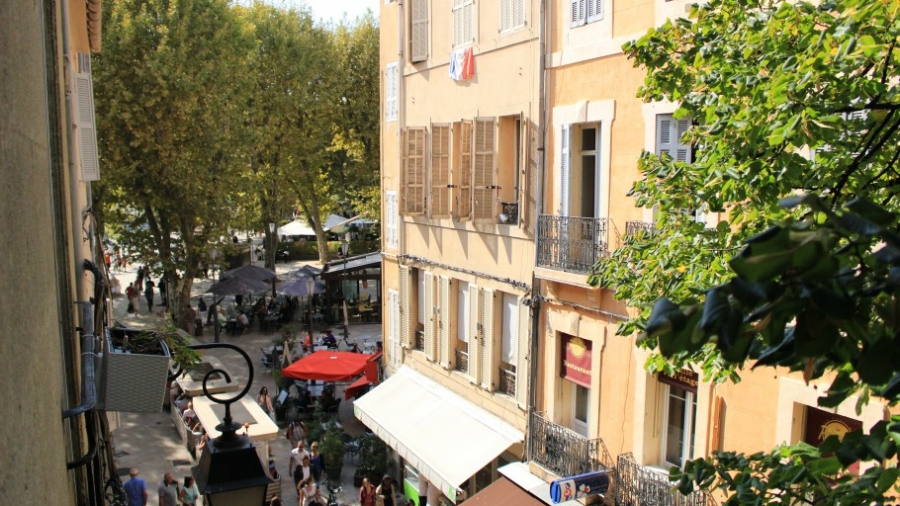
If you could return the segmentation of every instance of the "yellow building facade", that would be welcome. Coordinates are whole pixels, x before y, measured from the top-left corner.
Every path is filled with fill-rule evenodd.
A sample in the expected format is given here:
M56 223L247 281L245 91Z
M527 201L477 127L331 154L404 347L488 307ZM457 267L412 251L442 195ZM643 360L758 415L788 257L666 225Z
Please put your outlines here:
M514 482L532 498L550 504L548 483L559 478L597 470L616 471L618 478L604 498L607 502L677 504L706 502L702 494L688 498L672 495L666 470L719 449L754 452L801 441L816 445L835 428L868 428L886 417L887 406L875 400L857 415L854 397L829 412L815 406L828 381L809 384L783 370L742 371L742 383L717 385L701 380L699 367L670 376L645 372L648 352L635 346L635 337L616 336L617 325L629 317L627 304L613 299L613 288L587 285L588 268L638 230L653 230L653 210L638 208L627 193L640 175L636 162L644 150L690 161L692 147L680 141L691 120L673 118L674 103L644 103L635 96L645 74L623 55L622 45L669 19L686 15L689 0L405 0L385 2L381 9L383 256L386 371L418 374L525 434L455 490L435 486L445 502L458 502L499 479ZM401 462L413 462L404 475L439 475L386 429L379 432L394 448ZM714 227L725 215L698 211L694 218ZM442 500L432 489L429 504Z

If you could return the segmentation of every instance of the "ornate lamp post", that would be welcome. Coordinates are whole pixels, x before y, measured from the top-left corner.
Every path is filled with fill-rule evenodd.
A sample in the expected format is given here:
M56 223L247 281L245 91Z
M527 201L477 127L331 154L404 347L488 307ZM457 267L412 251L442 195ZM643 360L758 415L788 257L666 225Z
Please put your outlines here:
M306 280L309 311L308 310L309 318L309 333L311 336L313 332L312 319L312 298L315 286L315 279L309 276Z
M348 342L349 334L348 323L346 314L346 299L344 296L344 287L346 280L347 273L346 270L347 258L349 251L349 241L350 233L347 232L341 242L340 248L342 256L344 260L344 267L342 275L341 290L341 296L344 304L343 321L343 338L345 342Z
M230 383L231 379L226 370L214 369L206 373L203 379L203 390L205 395L214 402L225 405L225 415L222 421L216 428L222 435L208 441L206 450L202 453L199 464L191 469L200 493L206 497L206 503L212 506L263 506L268 485L274 481L269 475L266 468L260 460L252 441L246 434L240 435L236 432L244 426L234 422L231 415L230 405L245 395L250 389L253 378L253 366L250 358L241 348L227 343L209 343L189 346L193 349L228 348L241 354L247 365L249 373L247 384L240 392L229 398L220 398L209 392L207 382L213 374L222 374ZM180 369L171 376L172 380L182 373Z

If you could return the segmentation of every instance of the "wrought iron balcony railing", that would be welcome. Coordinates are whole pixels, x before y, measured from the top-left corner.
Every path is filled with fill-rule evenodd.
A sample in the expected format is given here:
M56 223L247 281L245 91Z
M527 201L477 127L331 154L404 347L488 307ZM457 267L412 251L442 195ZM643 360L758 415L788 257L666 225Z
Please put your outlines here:
M597 260L607 253L606 235L607 231L607 220L603 218L592 218L546 215L540 215L538 219L537 232L538 266L562 270L570 272L587 273Z
M626 235L633 235L641 231L651 234L655 233L655 224L651 222L635 221L626 221Z
M456 371L459 371L468 374L468 356L467 349L462 349L458 348L455 350L456 358L455 364L454 366ZM460 347L464 344L460 343Z
M424 353L425 348L424 331L418 329L415 333L415 349L419 351L423 351Z
M686 496L674 489L665 471L658 471L649 469L638 464L630 453L618 456L614 493L615 505L644 506L706 506L709 502L709 498L703 491L696 491Z
M514 397L516 388L516 372L508 369L501 366L499 370L499 392Z
M528 439L528 458L558 476L563 477L610 468L613 463L601 439L589 439L569 429L553 423L541 413L532 413L530 421Z

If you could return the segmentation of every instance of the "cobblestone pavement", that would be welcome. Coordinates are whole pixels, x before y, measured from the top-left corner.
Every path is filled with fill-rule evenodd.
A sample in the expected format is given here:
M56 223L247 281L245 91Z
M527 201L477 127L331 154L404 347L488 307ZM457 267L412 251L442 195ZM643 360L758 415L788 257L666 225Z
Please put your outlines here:
M156 490L165 472L173 472L179 481L190 474L190 467L196 464L183 444L167 409L159 413L123 413L111 414L117 468L123 481L127 481L129 468L138 467L141 476L147 483L150 496L149 504L157 504ZM262 365L260 348L273 344L274 334L265 334L254 325L252 330L240 336L220 335L220 341L240 346L253 359L254 375L250 393L254 395L264 386L274 393L274 379ZM297 493L288 474L290 444L284 436L282 431L270 444L270 452L276 461L276 468L282 477L282 500L285 505L297 505ZM155 328L164 324L164 318L148 310L143 294L140 298L140 316L126 315L127 301L123 294L114 298L114 315L123 325L142 328ZM358 489L353 486L353 476L356 470L353 460L345 457L340 483L343 490L339 497L340 502L348 506L358 505ZM205 353L218 357L241 385L246 384L248 372L242 358L236 353L225 350L206 350ZM354 417L352 402L342 401L339 412L339 420L345 432L355 437L363 433L365 427ZM349 331L350 339L354 340L359 336L381 337L381 323L350 325ZM113 273L118 277L123 293L128 284L134 280L137 266L131 265L126 271ZM198 295L202 295L212 282L208 280L195 280L192 303L196 309ZM277 272L281 274L301 266L304 262L278 264ZM205 327L203 335L197 338L199 342L213 342L211 328ZM342 399L345 384L338 384L337 397ZM157 290L155 303L161 302ZM158 306L153 309L158 312L164 308ZM207 294L207 303L211 296Z

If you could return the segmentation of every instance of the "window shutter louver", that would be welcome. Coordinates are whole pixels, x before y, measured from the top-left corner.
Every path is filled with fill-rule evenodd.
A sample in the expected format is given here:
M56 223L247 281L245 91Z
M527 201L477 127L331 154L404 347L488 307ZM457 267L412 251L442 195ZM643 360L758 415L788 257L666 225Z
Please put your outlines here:
M570 0L570 25L574 27L575 26L580 26L585 24L585 0Z
M525 22L525 0L512 0L512 28L524 26Z
M495 209L496 201L494 194L496 186L495 147L495 137L496 121L492 119L476 119L475 124L472 194L472 220L495 221L496 214Z
M529 366L530 338L531 322L530 307L526 304L524 298L520 298L518 306L518 319L516 361L516 381L515 396L518 406L523 409L527 408L527 395L529 375Z
M560 162L561 167L560 204L560 216L569 216L570 175L571 155L570 153L571 137L570 125L562 125L561 141L562 143Z
M480 380L480 375L481 363L480 363L482 339L479 331L481 319L481 305L478 297L479 293L478 287L474 284L469 284L469 312L468 321L469 331L468 352L469 356L468 359L469 375L472 383L478 384Z
M413 0L411 7L411 18L412 22L411 33L411 62L419 62L427 60L428 56L428 25L429 21L428 4L428 0Z
M439 296L439 308L440 306L438 337L439 343L439 363L443 368L450 369L455 357L451 357L451 349L455 349L455 346L451 348L451 327L452 323L451 314L451 303L452 283L450 279L444 276L440 277Z
M464 36L463 37L462 44L469 44L474 42L474 0L467 0L463 7Z
M403 207L405 215L424 215L426 202L425 195L426 172L425 167L426 161L425 157L427 137L426 129L422 127L410 127L405 131L404 148L404 190Z
M466 0L454 0L452 16L453 18L453 46L456 47L462 45L464 27L463 18L463 5Z
M481 293L482 297L482 307L479 316L480 316L482 344L481 349L482 358L481 363L481 384L484 389L491 391L495 391L494 380L497 373L494 362L495 330L495 312L494 294L493 290L483 289Z
M83 53L78 53L79 71L74 75L75 97L76 105L75 109L76 137L79 150L79 158L81 169L81 180L87 182L100 180L99 157L97 142L94 105L90 64L90 55Z
M511 14L513 0L500 0L500 32L508 30L513 26L511 21L512 13Z
M400 298L399 317L399 321L400 343L402 347L409 349L411 346L411 331L412 319L416 314L416 309L413 304L410 287L410 267L400 266L399 271Z
M590 23L596 21L603 19L603 0L587 0L586 22Z
M520 210L522 217L520 221L521 226L525 229L533 232L537 209L537 189L538 185L537 181L539 157L538 156L538 150L537 129L528 122L528 141L526 162L524 167L525 173L523 177L523 194L522 205Z
M401 352L399 335L400 317L400 312L399 295L397 290L393 289L388 289L389 333L389 341L390 345L389 350L390 355L389 359L391 364L397 366L400 362L400 354Z
M431 147L431 175L429 209L429 215L433 218L442 218L449 217L451 212L451 181L450 164L451 144L450 126L445 124L436 124L432 126Z
M457 206L457 219L461 221L466 221L470 219L472 207L472 192L471 188L473 173L473 121L461 121L460 144L460 168L457 172L458 185Z
M674 139L675 149L675 160L688 163L691 162L691 148L689 144L685 144L683 136L691 126L691 119L682 119L677 121L676 126L677 124L676 138Z
M397 62L393 62L386 65L385 76L385 121L397 121L398 114L399 67Z
M674 156L673 133L673 121L671 115L659 115L657 118L657 131L656 154L659 156L666 154L670 156Z
M424 351L427 359L431 361L435 361L437 352L435 344L437 321L436 322L437 315L435 310L434 277L432 273L428 272L424 272L424 287L425 291L424 298L425 310L424 333Z

